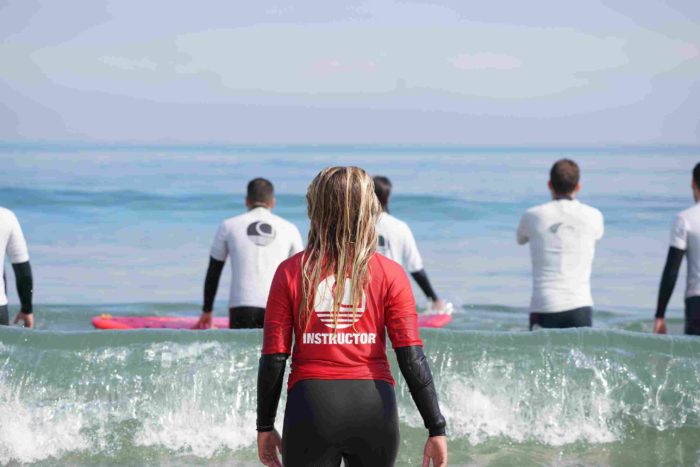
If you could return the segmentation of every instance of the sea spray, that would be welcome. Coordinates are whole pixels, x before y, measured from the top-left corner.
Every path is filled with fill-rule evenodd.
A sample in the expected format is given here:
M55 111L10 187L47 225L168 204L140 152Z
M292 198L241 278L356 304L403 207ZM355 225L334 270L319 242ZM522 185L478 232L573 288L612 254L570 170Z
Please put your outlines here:
M234 331L180 332L176 331L50 332L1 329L0 340L0 463L19 462L187 464L205 462L255 463L255 386L261 331ZM539 459L538 463L557 463L563 459L583 463L608 463L664 453L679 464L694 465L700 458L692 442L700 437L700 340L682 337L660 337L616 331L576 330L562 332L502 333L464 331L423 331L423 335L449 428L453 465L494 460L509 463L519 459ZM419 463L426 432L389 351L397 386L402 434L399 466ZM277 426L281 428L284 399L280 405Z

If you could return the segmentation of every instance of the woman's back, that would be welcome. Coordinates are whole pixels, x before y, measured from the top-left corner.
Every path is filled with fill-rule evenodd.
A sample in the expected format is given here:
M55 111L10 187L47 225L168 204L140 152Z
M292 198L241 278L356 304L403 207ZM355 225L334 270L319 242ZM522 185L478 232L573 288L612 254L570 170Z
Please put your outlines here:
M416 307L409 281L401 265L379 254L374 254L369 261L370 281L364 289L361 300L353 312L348 277L343 299L335 317L332 308L332 295L336 278L332 275L323 278L315 292L313 312L305 325L299 313L302 297L302 268L303 252L285 261L280 265L273 281L265 321L265 338L262 354L292 353L292 369L288 384L289 389L297 382L304 379L369 379L382 380L394 384L386 354L386 328L394 348L423 344L418 335ZM292 331L295 336L292 352Z
M263 346L258 375L258 412L257 421L259 458L267 466L282 467L276 452L281 449L284 464L297 466L338 467L343 459L347 467L369 466L388 467L394 464L399 445L398 415L393 380L386 355L386 330L391 340L400 366L429 434L424 451L425 460L432 459L436 467L444 467L447 457L444 418L440 412L436 392L418 333L415 303L409 281L400 265L376 253L377 237L375 226L380 209L372 180L364 170L356 167L331 167L321 171L310 184L307 194L310 228L306 250L279 265L272 283L265 314ZM287 360L291 353L292 363L282 437L273 429Z

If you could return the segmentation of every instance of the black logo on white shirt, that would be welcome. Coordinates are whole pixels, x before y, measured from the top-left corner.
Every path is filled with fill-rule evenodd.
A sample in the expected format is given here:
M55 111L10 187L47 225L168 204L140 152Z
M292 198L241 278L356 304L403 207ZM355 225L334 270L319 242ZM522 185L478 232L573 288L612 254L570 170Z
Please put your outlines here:
M250 224L247 228L247 236L253 243L259 246L267 246L275 239L276 233L272 225L263 221L257 221Z

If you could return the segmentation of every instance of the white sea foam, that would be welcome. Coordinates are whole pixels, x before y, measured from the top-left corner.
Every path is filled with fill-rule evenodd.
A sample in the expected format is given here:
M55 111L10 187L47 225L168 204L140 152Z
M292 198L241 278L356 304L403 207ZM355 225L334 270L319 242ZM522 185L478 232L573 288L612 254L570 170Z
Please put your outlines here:
M50 350L38 349L33 364L10 358L0 360L0 464L71 458L99 455L117 462L125 452L162 452L156 456L181 459L221 457L235 462L252 454L255 438L256 371L259 347L240 340L229 342L151 342L90 348ZM480 335L453 337L448 334L429 354L450 436L459 442L477 445L503 441L559 447L573 443L601 444L630 441L630 426L664 431L687 427L694 431L700 418L700 396L697 391L700 369L696 357L645 352L632 346L588 348L562 338L563 344L542 341L542 347L522 345L520 337L498 336L481 339ZM424 425L402 381L399 377L399 411L402 424L417 427ZM8 355L13 352L13 344L5 344ZM285 404L280 401L279 422Z
M617 421L621 403L616 401L604 375L597 374L596 363L572 350L565 359L572 366L572 370L560 371L561 366L554 369L534 364L528 369L509 360L494 358L486 354L478 361L473 364L470 374L450 373L442 376L440 381L442 410L449 421L449 428L452 435L461 438L467 438L471 444L479 444L493 438L505 438L518 442L533 441L554 446L559 446L575 442L604 443L619 439L622 431ZM422 425L414 411L409 412L404 411L402 415L406 422L414 426Z
M250 409L242 411L233 410L229 407L219 407L224 416L212 413L211 408L204 411L201 405L190 401L183 401L181 405L173 410L162 413L147 420L135 439L135 444L139 446L161 446L173 451L188 453L197 457L208 458L213 456L218 452L224 449L234 451L253 444L255 440L255 432L251 424L255 417L255 412Z
M58 401L54 404L45 406L38 406L26 403L19 394L11 394L8 389L0 386L0 464L4 464L14 461L25 463L38 461L52 457L58 457L67 452L81 451L89 447L89 443L81 432L84 422L82 414L61 409L62 401Z
M451 432L458 437L466 437L471 444L479 444L491 438L503 437L517 442L536 441L549 445L558 446L581 441L592 443L602 443L614 441L619 438L616 431L612 429L609 422L614 414L610 411L610 403L603 397L599 397L574 410L556 403L550 406L544 406L533 409L523 405L523 400L502 394L494 395L486 394L476 389L466 389L458 385L449 391L445 400L445 414L451 422Z

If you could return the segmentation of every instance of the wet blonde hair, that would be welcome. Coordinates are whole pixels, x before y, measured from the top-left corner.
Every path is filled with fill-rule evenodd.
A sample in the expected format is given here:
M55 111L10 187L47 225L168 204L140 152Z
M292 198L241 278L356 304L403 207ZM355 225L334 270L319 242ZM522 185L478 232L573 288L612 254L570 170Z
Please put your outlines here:
M338 314L346 287L345 277L349 277L352 301L352 317L355 322L358 304L362 301L364 288L369 282L369 262L376 249L377 237L375 226L381 207L375 194L373 180L363 169L356 167L330 167L321 171L310 184L307 193L308 214L310 221L308 241L302 260L302 297L300 311L302 328L306 328L314 308L315 294L322 280L331 275L335 276L336 282L333 298L331 315L334 328L338 329Z

